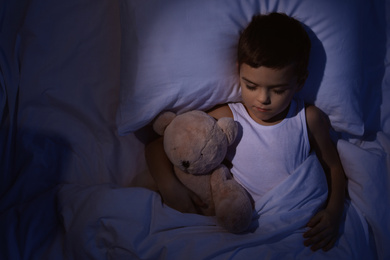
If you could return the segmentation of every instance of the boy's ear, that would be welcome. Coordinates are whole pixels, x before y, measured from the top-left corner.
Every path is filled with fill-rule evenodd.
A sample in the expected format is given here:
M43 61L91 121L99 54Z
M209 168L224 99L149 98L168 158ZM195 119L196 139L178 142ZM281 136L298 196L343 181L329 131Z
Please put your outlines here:
M303 87L308 77L308 70L306 70L305 74L297 80L298 86L298 91L300 91Z

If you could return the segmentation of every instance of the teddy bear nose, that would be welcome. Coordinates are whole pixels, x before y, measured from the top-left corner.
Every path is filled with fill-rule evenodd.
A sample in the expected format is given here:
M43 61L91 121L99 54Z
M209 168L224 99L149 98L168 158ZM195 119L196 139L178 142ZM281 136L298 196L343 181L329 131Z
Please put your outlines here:
M189 169L190 163L189 161L182 161L182 166L187 169L188 167Z

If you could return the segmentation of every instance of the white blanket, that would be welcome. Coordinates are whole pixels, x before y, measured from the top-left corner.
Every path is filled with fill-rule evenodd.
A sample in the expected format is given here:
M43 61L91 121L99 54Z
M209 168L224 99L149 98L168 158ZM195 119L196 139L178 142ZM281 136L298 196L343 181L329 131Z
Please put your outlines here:
M251 232L237 235L228 233L217 226L215 218L192 214L183 214L163 205L158 194L142 188L116 188L108 185L80 186L70 184L63 186L59 195L59 209L63 217L65 232L65 251L69 258L78 259L155 259L351 259L375 259L371 254L370 238L365 221L352 203L346 202L345 213L346 222L341 228L342 235L334 248L328 252L313 252L303 246L303 234L306 230L305 225L313 215L325 202L327 195L327 188L324 173L315 155L310 155L308 159L287 179L256 202L256 210L259 217L254 216Z

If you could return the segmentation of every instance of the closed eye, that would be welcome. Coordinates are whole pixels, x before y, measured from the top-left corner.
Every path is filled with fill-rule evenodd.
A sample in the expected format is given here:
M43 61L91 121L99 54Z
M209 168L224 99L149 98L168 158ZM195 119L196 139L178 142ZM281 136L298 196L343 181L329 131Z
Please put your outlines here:
M246 88L251 91L252 91L256 90L256 86L254 86L246 85Z
M274 90L274 93L278 95L282 95L285 91L286 90Z

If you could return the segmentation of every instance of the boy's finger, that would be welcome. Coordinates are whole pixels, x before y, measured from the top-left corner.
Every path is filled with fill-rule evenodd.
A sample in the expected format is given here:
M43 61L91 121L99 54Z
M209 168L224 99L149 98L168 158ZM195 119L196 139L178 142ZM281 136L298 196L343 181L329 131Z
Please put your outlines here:
M333 238L324 248L323 246L323 251L327 252L328 251L334 246L337 240L337 238Z
M326 229L326 226L325 226L320 223L317 224L309 230L304 233L303 236L305 238L312 237L317 235L322 232Z
M331 238L327 236L325 234L317 237L317 241L313 243L312 244L311 250L316 251L329 245L330 242L331 244Z
M321 245L324 244L325 247L330 239L329 236L329 232L325 229L324 229L320 231L311 235L311 234L306 235L305 233L303 237L308 238L308 239L304 241L304 245L307 246L315 245L314 246L314 248L318 248L316 250L322 247Z
M307 224L308 227L312 227L319 223L321 221L322 215L323 214L318 213L317 214L313 216Z

